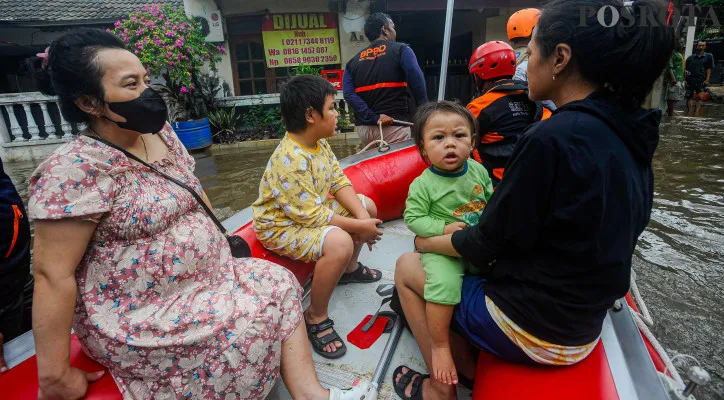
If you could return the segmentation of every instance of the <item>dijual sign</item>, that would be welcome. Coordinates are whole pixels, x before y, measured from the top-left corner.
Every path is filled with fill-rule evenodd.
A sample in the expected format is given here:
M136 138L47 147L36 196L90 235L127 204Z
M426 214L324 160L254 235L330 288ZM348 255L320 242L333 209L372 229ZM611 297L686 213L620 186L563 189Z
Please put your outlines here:
M333 13L296 13L294 14L273 14L262 24L262 34L267 66L271 68L297 66L301 63L309 65L340 64L340 53L337 14Z

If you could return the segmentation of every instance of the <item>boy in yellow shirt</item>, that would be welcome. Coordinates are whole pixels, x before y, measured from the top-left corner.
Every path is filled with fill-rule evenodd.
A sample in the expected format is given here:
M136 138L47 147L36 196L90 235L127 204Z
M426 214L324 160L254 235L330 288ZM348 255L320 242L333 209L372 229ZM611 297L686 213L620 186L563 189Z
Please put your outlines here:
M367 243L370 249L383 233L378 229L377 208L372 200L356 193L341 168L326 139L334 135L338 114L334 107L335 89L329 82L318 76L301 75L293 78L280 89L281 114L287 129L286 134L270 158L260 184L259 197L253 205L254 226L258 239L266 248L286 257L307 262L316 261L311 291L311 303L305 314L307 333L315 351L326 358L340 358L346 353L346 346L333 327L334 323L328 316L328 304L336 283L363 282L375 282L381 279L381 271L367 268L357 261L362 245Z

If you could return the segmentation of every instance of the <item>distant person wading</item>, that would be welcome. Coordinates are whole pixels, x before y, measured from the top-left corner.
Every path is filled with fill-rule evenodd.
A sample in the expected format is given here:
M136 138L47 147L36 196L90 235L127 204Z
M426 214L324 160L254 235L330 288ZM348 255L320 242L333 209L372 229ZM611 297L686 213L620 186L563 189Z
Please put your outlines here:
M706 41L699 41L696 47L696 53L688 57L685 64L686 74L686 88L687 112L689 116L698 116L704 92L706 92L714 62L713 56L709 53L705 53L706 47Z
M343 85L345 98L355 111L355 124L363 146L379 138L380 134L379 124L383 125L384 140L393 143L412 138L410 127L393 126L393 120L411 121L410 91L417 105L427 102L426 88L423 74L418 64L416 56L409 46L395 41L396 33L393 21L387 14L375 13L370 16L365 25L365 34L371 42L370 46L364 49L352 58L346 66Z

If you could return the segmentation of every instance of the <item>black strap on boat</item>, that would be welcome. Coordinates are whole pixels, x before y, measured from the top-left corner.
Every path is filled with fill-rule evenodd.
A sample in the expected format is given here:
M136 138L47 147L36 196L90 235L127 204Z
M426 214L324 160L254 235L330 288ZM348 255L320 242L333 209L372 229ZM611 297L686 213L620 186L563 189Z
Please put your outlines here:
M128 151L116 145L97 136L88 136L111 147L123 153L129 158L134 160L140 163L163 177L179 186L189 192L203 208L219 229L225 236L228 235L227 231L198 193L192 188L175 178L155 168L151 165Z

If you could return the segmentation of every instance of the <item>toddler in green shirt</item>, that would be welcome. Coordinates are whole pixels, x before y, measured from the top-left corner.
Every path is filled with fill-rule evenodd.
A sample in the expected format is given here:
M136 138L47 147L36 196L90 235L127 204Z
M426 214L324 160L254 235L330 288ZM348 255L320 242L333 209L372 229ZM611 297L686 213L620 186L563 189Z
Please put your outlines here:
M467 226L476 225L493 191L491 180L484 166L469 158L475 144L476 122L471 112L461 105L446 101L427 103L419 108L414 120L413 135L423 159L432 165L410 184L403 221L417 236L428 237L450 234ZM432 339L432 377L449 384L457 383L457 376L450 349L448 333L454 306L460 302L464 270L471 268L462 259L433 253L422 253L421 260L426 278L424 289L428 325Z

